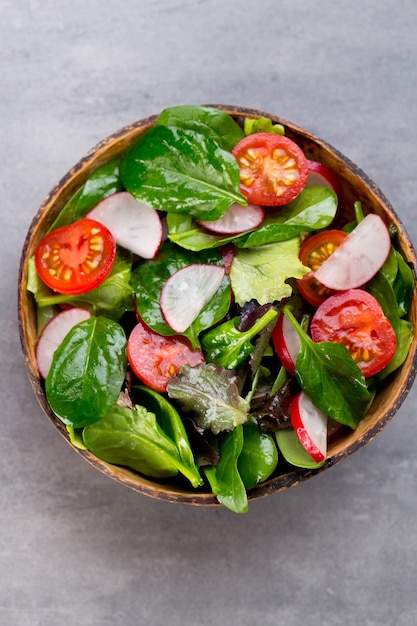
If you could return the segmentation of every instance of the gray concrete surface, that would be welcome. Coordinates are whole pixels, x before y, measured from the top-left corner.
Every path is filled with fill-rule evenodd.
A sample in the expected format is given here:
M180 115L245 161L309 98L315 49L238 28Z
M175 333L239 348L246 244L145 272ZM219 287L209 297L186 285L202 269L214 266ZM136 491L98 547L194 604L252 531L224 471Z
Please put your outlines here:
M0 626L142 626L282 625L289 626L412 626L417 623L417 459L416 386L388 427L373 442L327 473L291 490L251 504L247 516L234 516L223 509L198 509L154 501L108 480L78 457L58 435L40 410L28 382L20 350L16 318L17 264L27 228L43 197L73 164L99 140L124 125L174 104L215 102L256 107L273 112L315 132L352 159L381 187L400 215L412 239L417 243L416 208L417 4L412 0L333 0L221 0L96 0L0 0L0 87L1 283L0 572Z

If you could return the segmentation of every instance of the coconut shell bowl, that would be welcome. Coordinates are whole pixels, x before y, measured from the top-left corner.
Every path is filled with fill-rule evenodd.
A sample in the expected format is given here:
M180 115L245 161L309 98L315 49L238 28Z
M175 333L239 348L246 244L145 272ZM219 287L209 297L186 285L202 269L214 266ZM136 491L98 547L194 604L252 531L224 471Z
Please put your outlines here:
M20 260L18 290L18 323L24 359L30 382L42 410L58 432L81 457L106 476L139 493L166 501L200 506L219 505L217 498L207 487L195 489L183 482L170 479L152 479L130 469L102 461L90 452L73 444L66 427L53 413L46 398L44 381L39 374L36 356L37 330L36 307L32 293L27 290L29 262L39 243L68 201L96 169L122 155L134 142L154 125L158 115L138 121L119 130L96 145L58 182L45 199L33 219L25 240ZM324 164L334 172L342 188L343 203L340 209L344 214L342 221L346 223L354 217L353 208L355 202L360 201L365 213L376 213L388 225L392 225L396 228L395 245L415 275L416 269L416 256L411 242L399 217L382 192L356 165L324 141L292 123L265 112L242 107L210 105L229 113L240 125L245 118L254 119L265 117L285 127L285 135L296 142L308 159ZM379 388L370 409L355 430L348 430L329 444L325 463L317 469L306 469L278 464L278 468L271 476L248 491L249 501L270 495L296 485L325 471L337 464L369 442L388 424L400 407L411 388L416 374L417 358L416 354L417 338L415 329L408 355L404 363L388 377ZM417 318L417 296L415 289L407 319L415 325Z

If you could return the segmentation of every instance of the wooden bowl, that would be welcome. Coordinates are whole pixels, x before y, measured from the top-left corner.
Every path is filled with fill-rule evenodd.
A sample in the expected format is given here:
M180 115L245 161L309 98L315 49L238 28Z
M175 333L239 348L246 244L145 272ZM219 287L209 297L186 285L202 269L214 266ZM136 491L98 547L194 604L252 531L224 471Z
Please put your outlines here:
M37 369L35 354L36 333L35 307L32 295L26 289L29 257L33 254L39 242L67 201L97 167L119 156L124 150L153 125L157 115L134 123L121 129L102 141L91 150L65 175L44 200L32 222L26 237L20 261L18 291L18 308L19 328L23 353L30 381L40 405L59 432L74 450L102 473L136 491L152 497L168 501L202 506L219 504L214 495L207 492L180 487L171 482L154 481L125 468L112 465L100 460L89 452L74 447L70 441L65 426L52 412L45 397L44 386ZM371 211L380 215L386 222L395 224L398 230L396 245L416 274L416 255L410 240L398 216L381 191L358 167L332 147L305 130L276 116L262 111L239 107L212 104L237 118L264 116L284 125L287 136L295 140L309 159L321 162L336 172L342 183L345 207L353 207L353 202L360 200L365 212ZM384 388L379 391L370 410L356 430L339 439L329 446L328 457L324 465L318 470L295 469L272 477L249 491L249 499L256 499L285 489L306 480L338 463L373 439L388 423L397 411L410 390L416 374L417 360L416 350L417 338L415 330L413 341L406 361L386 382ZM409 320L416 322L417 295L414 291ZM351 219L353 215L347 215L346 208L344 217Z

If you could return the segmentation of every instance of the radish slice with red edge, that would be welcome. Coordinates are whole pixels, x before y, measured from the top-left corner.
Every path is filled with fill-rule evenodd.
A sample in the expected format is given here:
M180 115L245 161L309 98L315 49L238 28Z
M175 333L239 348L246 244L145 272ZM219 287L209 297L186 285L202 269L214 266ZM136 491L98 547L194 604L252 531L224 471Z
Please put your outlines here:
M230 271L233 260L235 256L236 250L234 244L226 244L219 248L219 252L221 253L227 276L231 277L230 276Z
M264 218L265 214L264 210L261 206L250 204L243 206L237 203L233 203L227 210L224 215L216 220L210 221L203 221L199 220L198 223L213 233L229 235L238 234L255 229L260 226Z
M171 275L164 285L160 298L160 307L165 320L175 332L182 333L193 323L207 303L212 299L222 283L225 273L224 267L210 264L193 264L182 268Z
M128 192L118 192L107 197L98 204L88 213L88 217L105 225L113 235L117 244L129 250L140 257L148 259L154 258L162 241L163 231L160 218L156 210L139 202Z
M299 337L296 331L284 313L281 313L272 334L273 343L278 356L283 366L289 374L294 375L295 373L295 366L297 358L301 345Z
M319 185L326 186L333 190L336 194L340 203L342 199L342 189L340 180L333 170L321 163L315 161L307 160L308 172L307 186L314 186Z
M325 460L327 453L327 423L328 417L313 404L307 394L301 391L294 398L291 403L290 411L292 426L305 450L316 462L321 462Z
M350 234L340 245L322 264L314 273L315 278L327 288L342 291L363 286L378 272L386 260L390 252L391 243L388 229L381 217L375 214L368 214L355 228Z
M91 317L91 313L85 309L77 307L73 307L65 310L59 313L46 324L39 337L36 347L36 357L38 369L41 376L45 379L49 372L52 362L54 352L62 342L70 330L79 323Z

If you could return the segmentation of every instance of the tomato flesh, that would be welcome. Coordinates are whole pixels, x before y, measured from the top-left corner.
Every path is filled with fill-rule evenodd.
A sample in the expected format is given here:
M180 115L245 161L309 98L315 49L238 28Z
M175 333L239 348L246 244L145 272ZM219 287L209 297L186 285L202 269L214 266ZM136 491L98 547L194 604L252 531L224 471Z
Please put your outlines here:
M113 267L116 255L116 245L113 235L104 225L88 218L84 218L66 226L62 227L50 232L42 239L35 252L35 266L38 274L45 284L55 291L63 294L76 295L85 293L99 286L109 275Z
M308 166L306 157L297 144L286 137L272 133L256 133L246 137L239 142L232 151L239 165L241 190L251 203L266 206L282 206L297 197L305 186L308 178Z
M140 320L133 329L129 337L127 349L128 359L134 374L144 383L154 390L165 392L169 381L179 370L182 365L195 366L205 362L202 352L197 349L193 349L188 339L180 335L166 336L160 335L148 327Z
M300 249L299 255L301 262L312 270L312 272L304 275L302 279L297 279L297 285L302 296L313 306L318 307L327 298L336 292L328 288L323 285L314 277L313 272L317 270L322 264L340 245L347 235L344 231L338 230L328 230L316 234L305 240Z
M320 305L311 321L310 330L313 341L317 342L328 341L344 344L365 377L373 376L379 372L390 362L396 351L397 342L395 332L377 300L369 293L361 289L353 289L330 296Z

